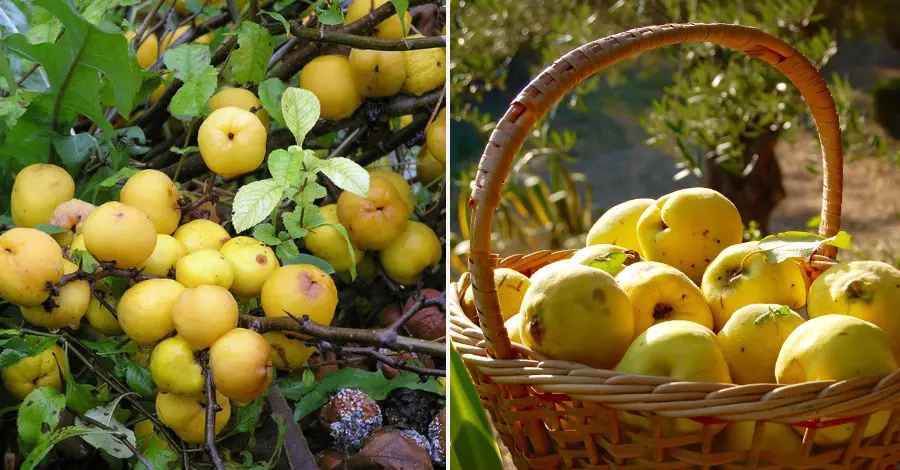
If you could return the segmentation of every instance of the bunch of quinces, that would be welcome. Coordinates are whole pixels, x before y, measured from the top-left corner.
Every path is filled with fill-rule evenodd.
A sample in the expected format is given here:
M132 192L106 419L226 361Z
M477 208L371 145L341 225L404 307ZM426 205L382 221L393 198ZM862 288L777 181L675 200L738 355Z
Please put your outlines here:
M900 301L900 270L877 261L837 262L812 280L797 258L770 259L757 241L744 242L741 217L733 204L718 192L703 188L687 188L656 199L634 199L611 208L594 225L587 236L587 246L566 259L546 265L529 277L507 268L495 269L495 285L510 338L545 356L627 374L667 377L680 381L745 384L772 383L785 385L824 380L838 381L867 376L880 377L895 371L900 353L900 319L894 310ZM761 449L788 456L800 456L803 427L766 422ZM729 451L749 450L754 432L755 422L738 422L713 426L718 449ZM845 423L817 430L814 444L825 447L849 442L856 423ZM701 423L680 417L663 423L662 436L675 436L700 432ZM623 423L649 436L652 424L646 413L620 412ZM887 426L890 411L872 413L864 429L863 437L875 436ZM461 302L468 316L475 318L474 294L470 286Z

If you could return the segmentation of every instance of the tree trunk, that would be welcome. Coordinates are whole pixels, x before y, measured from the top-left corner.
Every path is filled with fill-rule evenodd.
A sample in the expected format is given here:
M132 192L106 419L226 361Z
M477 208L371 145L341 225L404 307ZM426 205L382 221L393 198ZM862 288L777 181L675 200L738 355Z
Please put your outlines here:
M704 186L720 192L735 204L745 225L752 221L757 222L760 232L764 235L769 233L771 212L786 195L782 182L782 174L775 153L775 146L780 135L776 132L769 132L759 137L745 140L744 166L750 165L756 155L756 162L748 174L734 174L708 160L704 173Z

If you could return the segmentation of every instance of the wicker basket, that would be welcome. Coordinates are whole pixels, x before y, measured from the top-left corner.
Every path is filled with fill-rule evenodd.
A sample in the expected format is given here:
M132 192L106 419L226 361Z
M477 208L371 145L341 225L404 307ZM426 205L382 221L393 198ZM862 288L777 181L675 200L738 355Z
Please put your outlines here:
M519 94L493 132L479 164L470 204L473 208L469 271L450 287L450 334L473 378L485 408L519 469L669 469L706 468L825 469L889 468L900 460L900 446L896 434L900 420L900 372L881 377L780 386L775 384L736 385L713 383L679 383L667 378L627 375L564 361L551 360L519 344L511 344L503 324L493 280L494 268L508 267L529 275L546 264L569 257L574 251L544 252L500 258L491 252L490 237L494 212L499 205L502 186L516 155L534 124L577 83L607 66L645 50L688 41L703 41L731 47L776 66L799 90L808 103L820 134L824 164L824 183L821 234L831 236L839 231L842 187L842 152L838 119L831 94L819 73L794 47L757 29L736 25L714 24L673 24L635 29L598 40L573 50L542 72ZM760 450L766 421L805 426L801 457L787 457ZM744 452L717 452L712 439L726 421L755 421L751 449ZM854 431L848 443L826 449L813 444L818 429L839 425L850 426ZM664 438L662 430L675 418L688 418L702 424L700 433ZM879 435L863 439L863 432L872 412L890 411L889 423ZM622 422L619 412L644 412L653 432L640 432ZM806 269L816 274L834 262L835 250L829 246L807 262ZM468 284L473 283L479 326L467 317L459 305Z

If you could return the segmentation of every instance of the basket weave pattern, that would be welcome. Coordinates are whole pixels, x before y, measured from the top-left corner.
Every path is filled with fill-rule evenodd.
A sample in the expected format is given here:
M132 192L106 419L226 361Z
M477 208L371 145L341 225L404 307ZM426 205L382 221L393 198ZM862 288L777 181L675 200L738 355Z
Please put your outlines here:
M501 437L520 469L678 469L696 468L825 469L885 469L900 461L900 443L896 437L900 420L900 371L886 376L787 385L761 384L680 383L665 377L633 376L545 357L519 344L511 343L504 327L492 275L496 267L512 268L529 276L542 266L571 256L574 250L516 255L501 260L491 252L490 239L494 212L499 205L503 184L517 153L533 125L577 83L609 65L648 49L690 41L707 41L739 50L751 57L764 60L782 71L806 99L819 131L823 154L824 179L821 235L832 236L840 229L842 178L841 139L833 99L818 71L793 47L757 29L738 25L676 24L641 28L603 38L575 49L542 72L518 95L492 134L480 162L471 201L473 208L469 271L449 287L450 334ZM761 450L767 421L804 427L801 456L788 457ZM714 446L715 434L730 421L756 421L751 447L745 452L718 452ZM820 427L845 426L853 430L849 442L828 448L813 445ZM886 428L876 436L864 437L864 430L873 412L891 413ZM807 262L805 268L814 275L829 266L835 253L829 246ZM472 284L478 318L467 318L460 306L462 294ZM681 435L665 432L676 420L700 423L695 433ZM622 420L623 413L640 414L646 418L650 431L642 431Z

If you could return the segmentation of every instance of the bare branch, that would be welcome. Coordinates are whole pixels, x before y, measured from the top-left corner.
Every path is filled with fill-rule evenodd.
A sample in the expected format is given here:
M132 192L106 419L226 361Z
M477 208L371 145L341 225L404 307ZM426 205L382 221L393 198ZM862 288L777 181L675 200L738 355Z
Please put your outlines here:
M205 447L214 465L217 470L225 470L224 462L216 447L215 438L216 433L215 430L216 414L221 410L216 399L216 391L212 373L208 363L208 356L204 364L204 370L206 387L206 394L207 402L206 406L205 439Z

